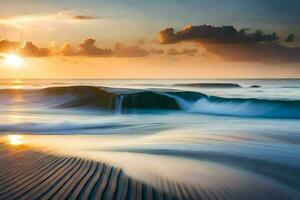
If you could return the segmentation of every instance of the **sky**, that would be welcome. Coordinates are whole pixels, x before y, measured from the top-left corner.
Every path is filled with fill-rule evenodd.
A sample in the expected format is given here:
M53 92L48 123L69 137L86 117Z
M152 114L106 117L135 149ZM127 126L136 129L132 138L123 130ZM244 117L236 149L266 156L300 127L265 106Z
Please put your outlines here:
M255 78L272 77L300 77L300 13L298 9L300 5L300 1L296 0L168 0L161 1L157 0L148 1L144 0L113 0L109 1L95 0L51 0L47 1L39 0L0 0L1 5L0 24L0 78L140 78L219 78L242 77ZM11 67L7 59L9 55L16 55L22 59L19 67Z

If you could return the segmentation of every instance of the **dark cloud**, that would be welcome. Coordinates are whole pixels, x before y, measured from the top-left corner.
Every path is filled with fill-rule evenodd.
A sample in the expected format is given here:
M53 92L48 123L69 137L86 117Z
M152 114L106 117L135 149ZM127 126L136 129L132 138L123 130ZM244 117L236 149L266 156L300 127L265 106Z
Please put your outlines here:
M178 37L176 35L173 28L167 28L159 32L159 38L158 38L160 43L163 44L169 44L176 43L180 41Z
M224 59L232 61L249 61L265 63L293 63L300 62L300 47L291 47L285 46L279 43L279 39L275 33L270 34L266 34L261 31L250 32L246 29L237 30L232 26L228 26L216 27L208 25L193 26L189 25L182 30L177 32L175 32L173 28L167 28L159 33L159 39L161 44L168 44L186 41L192 41L200 44L209 52L218 55ZM294 35L290 34L285 42L294 42ZM175 55L181 53L174 50L168 52L169 55Z
M115 46L115 50L117 55L121 57L143 57L149 55L149 52L146 50L137 45L126 45L121 43L117 43Z
M173 28L167 28L159 32L159 42L162 44L168 44L175 43L183 41L194 41L211 44L238 44L251 43L262 42L275 41L279 39L275 33L269 34L264 34L262 31L258 30L252 33L248 33L248 29L243 29L239 30L239 31L232 26L227 26L217 27L209 25L202 25L196 26L188 25L183 29L177 32L175 32Z
M196 49L188 49L186 48L182 50L178 50L174 48L172 48L168 50L167 55L184 55L195 56L195 54L199 51Z
M94 39L90 38L86 39L85 38L84 42L79 45L80 49L79 54L83 56L99 56L103 57L107 56L111 56L115 53L110 49L103 49L96 46L95 43L96 41Z
M76 20L91 20L96 18L91 16L78 15L76 16L71 17Z
M40 48L31 42L30 41L26 41L28 42L25 42L19 50L20 52L23 56L34 57L38 57L49 56L51 52L49 49L45 48Z
M294 42L295 41L294 34L290 34L290 36L289 34L285 41L286 42Z
M17 50L20 44L18 42L6 40L0 40L0 52L4 52L8 53L9 52L13 52Z

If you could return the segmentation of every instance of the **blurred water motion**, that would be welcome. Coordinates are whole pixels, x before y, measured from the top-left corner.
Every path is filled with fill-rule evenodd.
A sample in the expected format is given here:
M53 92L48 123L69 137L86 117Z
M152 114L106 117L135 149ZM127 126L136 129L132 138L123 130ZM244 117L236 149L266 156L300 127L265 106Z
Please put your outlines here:
M298 86L300 81L296 80L227 80L230 84L223 88L224 83L214 84L223 80L210 80L210 83L198 84L207 80L157 80L153 82L129 80L120 81L76 80L32 80L22 81L22 89L14 89L8 84L0 83L0 132L7 143L18 146L22 144L49 150L62 154L73 155L106 162L122 168L127 175L150 185L157 189L172 193L188 193L204 199L300 199L300 91ZM252 88L251 85L260 85Z

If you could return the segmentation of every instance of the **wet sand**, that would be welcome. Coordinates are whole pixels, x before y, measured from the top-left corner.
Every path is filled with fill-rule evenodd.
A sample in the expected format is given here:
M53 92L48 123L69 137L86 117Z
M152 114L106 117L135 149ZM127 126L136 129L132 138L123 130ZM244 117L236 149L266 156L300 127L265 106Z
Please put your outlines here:
M50 136L18 135L7 135L0 138L0 199L89 199L209 199L220 200L261 199L297 199L300 195L297 189L297 185L292 185L288 188L283 179L274 180L268 177L272 170L278 176L275 172L280 171L285 175L290 169L282 168L276 170L276 166L255 165L256 172L251 169L253 161L247 162L236 158L216 157L205 153L204 158L199 151L193 153L201 158L192 159L187 157L188 153L183 155L170 151L165 152L161 150L154 155L155 152L148 150L144 152L115 151L113 146L120 148L124 143L129 144L123 136L110 138L97 136L64 136L54 135ZM145 146L141 141L131 143L135 148L139 144ZM297 172L293 170L294 178L289 181L297 181ZM232 165L242 161L242 165Z
M172 190L174 194L168 194L155 189L148 185L129 177L123 173L122 169L103 163L76 157L54 154L50 151L39 151L24 145L13 145L1 143L0 148L0 199L80 199L202 199L194 189L185 185L175 184L165 182Z

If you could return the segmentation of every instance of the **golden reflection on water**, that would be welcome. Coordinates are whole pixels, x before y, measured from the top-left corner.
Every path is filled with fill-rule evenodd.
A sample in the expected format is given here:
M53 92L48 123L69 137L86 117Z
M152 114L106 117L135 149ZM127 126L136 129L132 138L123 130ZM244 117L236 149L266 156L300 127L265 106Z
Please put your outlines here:
M13 89L17 89L15 90L20 89L24 88L24 86L20 85L12 85L11 88Z
M8 143L15 146L20 145L24 143L23 138L23 136L19 135L8 135Z
M24 88L23 83L23 81L19 79L15 79L11 81L11 88L14 89L20 89Z
M23 81L20 79L15 79L10 82L15 85L23 84Z

